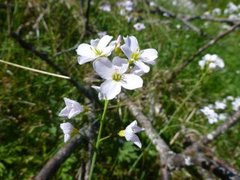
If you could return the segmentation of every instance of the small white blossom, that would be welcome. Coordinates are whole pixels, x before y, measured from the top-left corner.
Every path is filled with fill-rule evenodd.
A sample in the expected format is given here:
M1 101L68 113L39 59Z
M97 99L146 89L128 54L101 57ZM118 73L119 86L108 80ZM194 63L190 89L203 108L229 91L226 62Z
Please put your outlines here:
M150 7L155 7L156 5L156 3L152 1L149 3Z
M235 111L239 110L240 106L240 97L237 97L232 103L232 107L234 111Z
M224 110L226 108L226 104L225 103L220 101L216 101L215 104L215 109L219 109Z
M130 0L126 0L122 2L117 2L117 6L124 8L125 10L130 12L131 11L133 10L133 2Z
M218 114L212 109L208 107L205 107L199 110L207 117L209 123L212 124L218 122Z
M233 2L229 2L227 6L228 13L230 14L235 12L238 11L238 6L236 6Z
M131 141L132 142L137 146L140 148L142 147L142 145L137 135L135 134L142 131L144 131L144 128L140 128L137 124L137 121L136 120L134 121L125 128L127 129L119 131L119 136L124 137L125 137L127 141Z
M142 23L136 23L136 25L135 23L133 27L135 28L135 30L140 31L146 28L144 24Z
M126 59L123 59L119 57L114 57L112 62L110 61L106 58L101 58L93 63L93 66L98 75L105 80L101 85L100 87L100 91L104 97L108 100L110 100L116 97L121 91L122 87L126 89L131 90L142 87L143 83L143 81L141 77L137 75L133 74L127 74L126 72L128 69L128 63Z
M232 96L227 96L226 99L230 101L233 101L234 99L234 97Z
M102 4L99 8L101 10L106 12L110 12L111 11L111 7L110 4L106 3Z
M127 38L124 38L125 44L121 46L121 48L123 52L127 57L129 61L130 64L134 64L136 66L144 73L145 73L149 72L150 68L150 67L145 64L154 64L155 62L155 58L156 60L158 56L158 52L154 49L151 48L143 50L140 50L136 37L132 36L128 36ZM134 74L134 71L133 72Z
M216 8L212 10L212 14L216 16L217 16L221 15L221 9L220 8Z
M61 128L64 134L64 141L65 143L69 140L74 129L73 125L72 124L67 122L68 123L62 123L60 124L60 128Z
M211 69L214 69L218 67L220 68L224 68L225 65L223 60L215 54L211 55L212 54L207 54L202 58L203 59L198 62L200 63L198 63L202 70L203 68L204 70L205 65L206 66Z
M77 102L73 100L66 98L64 98L64 100L66 107L64 109L63 108L59 114L60 117L68 117L68 119L75 117L77 115L83 111L83 107Z
M112 36L106 35L99 39L91 40L90 43L90 45L85 43L79 45L76 51L79 56L78 58L78 62L80 65L88 62L93 61L98 58L101 57L105 56L109 56L114 48L114 46L108 45L112 39Z

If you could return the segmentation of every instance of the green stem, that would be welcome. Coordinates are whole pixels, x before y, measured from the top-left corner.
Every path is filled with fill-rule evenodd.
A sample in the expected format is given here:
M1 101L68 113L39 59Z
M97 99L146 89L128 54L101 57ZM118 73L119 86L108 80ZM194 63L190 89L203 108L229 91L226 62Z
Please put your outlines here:
M108 104L108 100L105 100L104 105L104 109L101 117L99 130L96 144L96 152L95 150L92 158L92 159L90 171L89 175L89 179L91 180L92 178L94 168L96 160L97 154L97 152L99 148L101 137L102 132L103 124L106 114Z

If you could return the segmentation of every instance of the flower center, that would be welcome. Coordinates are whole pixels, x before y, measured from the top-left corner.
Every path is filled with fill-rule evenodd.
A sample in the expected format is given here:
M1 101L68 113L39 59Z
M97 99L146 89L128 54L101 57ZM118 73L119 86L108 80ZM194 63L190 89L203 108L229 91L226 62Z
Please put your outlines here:
M124 137L125 135L125 130L120 130L122 131L119 131L118 135L121 137Z
M122 75L118 73L114 73L112 77L113 80L117 81L121 81L122 77Z
M133 64L134 61L138 61L140 57L140 55L139 51L135 51L137 52L132 53L130 57L129 63L132 64Z
M97 48L93 48L94 53L98 56L100 56L104 53L102 51Z

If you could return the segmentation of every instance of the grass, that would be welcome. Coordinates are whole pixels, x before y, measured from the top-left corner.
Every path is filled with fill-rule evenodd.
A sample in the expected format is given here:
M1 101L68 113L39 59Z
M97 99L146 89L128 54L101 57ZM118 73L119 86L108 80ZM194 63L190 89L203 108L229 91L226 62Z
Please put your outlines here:
M206 27L203 21L196 21L192 23L204 31L205 35L200 36L186 27L179 21L151 13L149 7L142 2L136 3L133 13L135 21L145 23L147 29L137 32L133 27L134 22L127 22L125 17L119 15L117 7L112 7L112 12L103 12L98 9L99 5L106 1L98 1L91 6L90 17L90 32L80 41L87 43L92 39L97 38L97 32L106 31L115 37L119 35L133 35L137 37L141 48L154 48L158 50L159 57L156 64L152 68L151 72L144 77L144 87L136 93L132 93L132 97L140 101L144 111L150 118L155 128L160 132L168 144L173 140L172 148L177 151L181 151L183 147L182 142L186 135L182 131L182 127L198 136L213 130L220 122L216 125L210 125L205 117L198 112L200 108L217 100L222 99L229 95L240 96L240 86L239 75L235 72L240 70L239 52L240 32L236 31L203 53L180 74L175 82L170 84L164 84L161 88L158 82L166 78L166 74L183 62L201 46L221 31L222 24L210 22ZM63 144L63 136L59 126L65 119L59 118L58 114L63 106L63 96L78 100L84 105L84 98L67 80L31 72L1 64L0 78L0 177L4 179L32 179L43 165ZM0 59L49 72L56 73L52 68L36 56L20 47L18 43L9 36L9 29L16 31L22 24L21 37L32 43L40 50L45 51L52 57L58 52L72 47L80 40L84 30L84 19L81 15L81 8L78 1L54 1L44 2L35 0L23 1L17 0L11 3L10 11L0 8L0 43ZM144 133L139 136L144 146L141 150L117 136L117 132L122 129L133 120L123 102L119 105L116 101L112 101L109 106L116 107L109 110L106 120L107 124L104 128L103 137L113 133L114 135L102 143L100 149L101 155L97 160L94 177L102 179L156 179L160 177L157 155L155 148L151 145L147 149L149 141ZM239 125L237 125L228 132L216 140L211 146L217 156L240 170L239 151ZM78 79L83 84L88 86L98 83L90 64L82 66L78 65L76 59L76 52L73 50L55 57L54 62ZM55 176L55 179L74 179L82 163L87 162L88 158L84 148L79 147L63 165ZM226 67L222 70L211 73L199 84L199 78L203 75L197 63L205 53L217 54L224 59ZM196 2L196 12L189 9L185 11L186 7L175 7L166 1L158 1L156 3L166 7L173 11L186 12L190 14L201 14L206 11L218 7L225 8L227 3L223 0L215 2L210 1ZM77 128L88 119L84 114L71 121ZM38 17L44 11L43 18L39 21L38 28L34 28ZM160 113L150 112L161 104ZM181 178L188 177L184 170L180 174ZM102 110L99 106L97 111L99 117ZM110 1L111 5L115 5L115 1ZM180 30L175 26L181 25Z

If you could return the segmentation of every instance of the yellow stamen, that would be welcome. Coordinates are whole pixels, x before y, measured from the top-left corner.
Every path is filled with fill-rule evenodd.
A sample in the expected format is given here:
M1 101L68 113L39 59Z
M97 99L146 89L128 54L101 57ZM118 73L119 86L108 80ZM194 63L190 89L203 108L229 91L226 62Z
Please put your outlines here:
M112 77L112 79L116 81L120 81L122 79L122 75L117 73L114 73Z
M121 137L124 137L125 135L125 130L120 130L122 131L119 131L118 135Z

